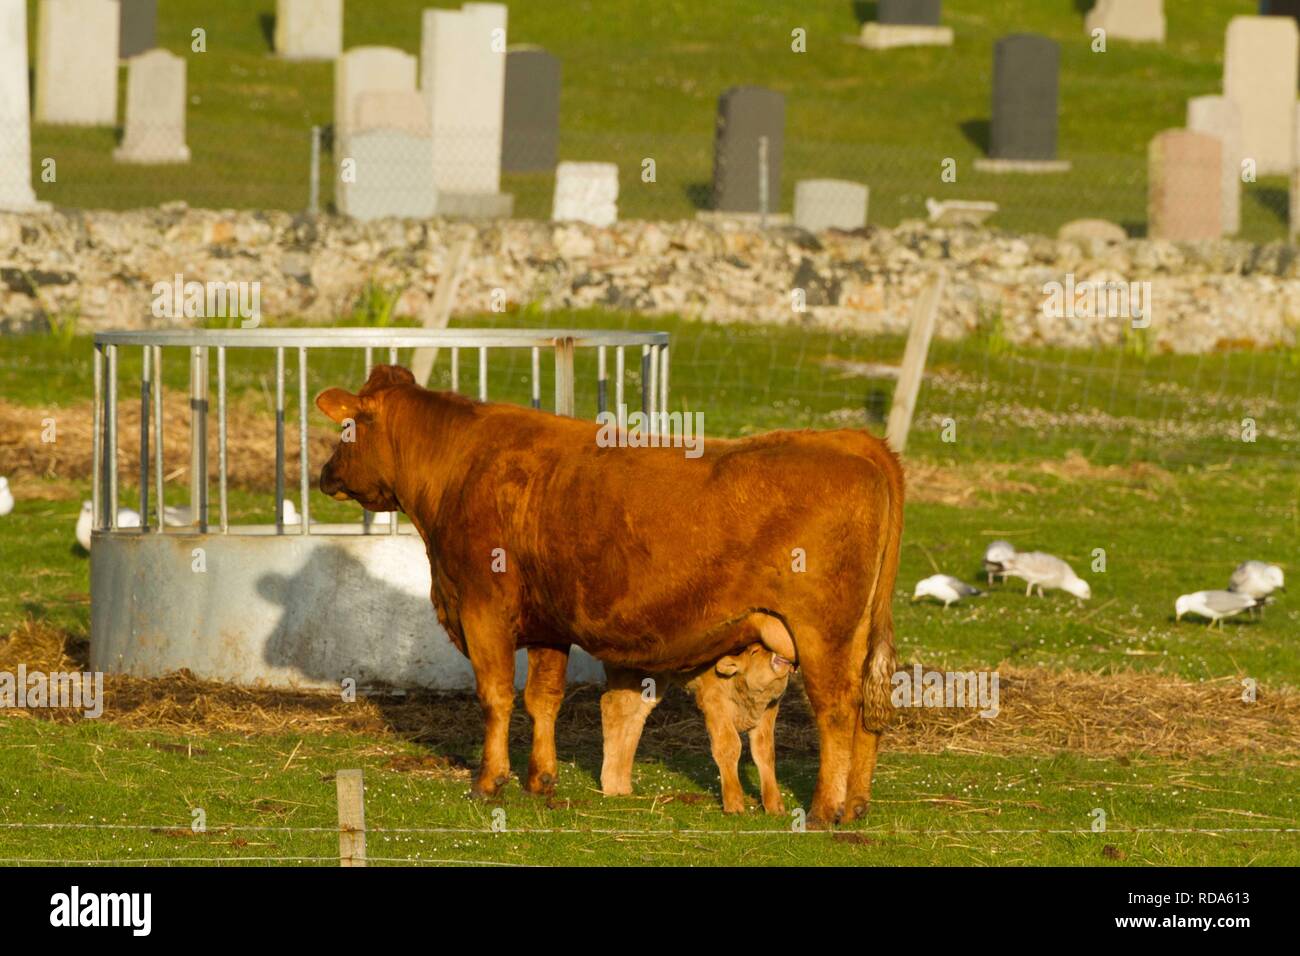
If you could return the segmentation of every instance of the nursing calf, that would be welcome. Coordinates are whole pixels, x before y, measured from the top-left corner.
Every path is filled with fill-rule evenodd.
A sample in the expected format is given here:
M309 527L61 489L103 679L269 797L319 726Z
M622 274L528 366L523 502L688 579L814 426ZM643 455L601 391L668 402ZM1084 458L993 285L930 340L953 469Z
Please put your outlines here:
M636 749L646 719L670 686L681 683L692 695L705 718L712 754L720 773L724 813L739 813L744 811L744 797L738 770L742 732L749 735L751 754L759 772L763 806L767 813L784 813L775 770L775 725L780 701L795 667L788 637L774 619L755 614L752 637L762 639L764 623L779 631L772 643L784 650L784 655L758 641L711 664L686 672L648 675L631 669L607 668L607 684L601 702L604 755L601 778L602 791L608 795L624 795L632 793L632 771Z

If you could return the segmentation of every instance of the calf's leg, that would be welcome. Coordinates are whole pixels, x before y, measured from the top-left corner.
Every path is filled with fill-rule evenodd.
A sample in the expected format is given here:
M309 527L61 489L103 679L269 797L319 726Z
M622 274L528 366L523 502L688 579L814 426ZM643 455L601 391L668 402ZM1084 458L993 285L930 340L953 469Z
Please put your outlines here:
M744 793L739 780L738 765L742 747L739 733L735 727L734 716L728 708L709 706L701 700L701 707L704 711L707 729L710 737L712 754L720 772L723 808L725 813L743 813L745 809Z
M783 814L785 809L777 781L775 766L775 743L774 730L779 706L773 705L765 710L758 723L749 733L751 755L759 771L762 800L765 812L771 814Z
M525 788L529 793L550 794L554 792L558 772L555 739L555 723L564 695L569 645L557 646L529 646L528 651L528 671L524 694L525 707L533 723L532 746Z
M601 777L601 791L607 795L628 795L632 793L632 776L635 754L646 719L657 704L660 694L667 688L656 686L654 694L645 694L642 685L645 674L639 670L616 667L606 664L606 689L601 698L601 709L603 740L603 757Z

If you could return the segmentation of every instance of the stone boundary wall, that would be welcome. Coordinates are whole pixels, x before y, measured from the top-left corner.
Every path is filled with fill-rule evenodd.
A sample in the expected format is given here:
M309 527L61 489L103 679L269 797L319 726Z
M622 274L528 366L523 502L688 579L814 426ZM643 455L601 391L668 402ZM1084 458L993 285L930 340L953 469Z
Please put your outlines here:
M727 322L799 324L901 334L930 269L941 265L950 273L936 334L950 339L990 330L1013 343L1087 348L1141 334L1152 349L1191 353L1239 347L1295 346L1300 335L1300 259L1294 246L1226 241L1186 243L1114 238L1114 227L1076 228L1072 238L1025 237L967 228L942 229L919 223L815 236L789 226L765 231L733 223L627 221L609 228L542 222L356 221L276 212L194 210L172 203L154 210L0 214L0 332L39 328L74 317L81 329L172 327L198 324L193 317L154 314L156 282L256 282L264 319L349 320L368 287L397 297L395 316L425 316L454 243L468 238L474 245L458 294L458 315L533 304L543 309L606 307ZM1083 299L1045 311L1047 283L1070 289L1088 282L1116 282L1150 298L1149 327L1138 332L1122 313L1090 315Z

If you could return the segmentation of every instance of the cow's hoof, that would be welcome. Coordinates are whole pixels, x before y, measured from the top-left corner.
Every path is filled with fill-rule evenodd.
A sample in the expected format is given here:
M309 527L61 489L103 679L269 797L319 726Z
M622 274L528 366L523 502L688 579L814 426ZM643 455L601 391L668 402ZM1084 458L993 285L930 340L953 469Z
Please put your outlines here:
M477 781L471 790L471 796L476 799L487 800L498 796L508 782L508 775L499 775L487 782L481 780Z
M853 800L848 806L841 822L850 822L862 819L866 817L868 813L870 804L868 799L863 799Z
M530 774L525 789L530 793L547 796L553 795L556 787L556 781L554 775L548 772L537 774Z
M838 824L843 817L843 808L839 807L832 810L821 810L814 808L807 818L808 827L814 829L824 829Z
M778 800L777 802L763 806L766 814L773 815L786 815L786 809L784 803Z

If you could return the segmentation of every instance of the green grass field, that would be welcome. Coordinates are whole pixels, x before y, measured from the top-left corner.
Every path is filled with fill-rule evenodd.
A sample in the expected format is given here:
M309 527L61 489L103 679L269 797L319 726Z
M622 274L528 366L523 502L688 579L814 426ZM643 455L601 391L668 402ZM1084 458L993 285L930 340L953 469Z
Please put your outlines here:
M1161 47L1112 41L1105 53L1092 53L1079 0L952 0L944 5L944 21L956 30L955 46L874 53L845 42L876 4L663 0L598 5L582 0L510 3L509 40L543 45L563 61L560 159L611 161L620 165L620 215L625 218L686 218L709 201L716 96L732 84L763 84L786 94L787 112L781 209L790 210L796 180L817 177L848 178L871 186L871 222L887 225L923 216L925 197L997 200L1003 207L992 225L1027 232L1051 231L1074 217L1108 217L1138 236L1145 231L1147 145L1157 131L1184 125L1187 98L1221 91L1223 37L1230 17L1257 12L1253 0L1182 0L1168 10L1168 41ZM132 208L181 199L198 208L307 208L310 129L332 123L332 65L282 62L269 54L271 0L171 0L159 10L159 44L188 59L190 165L130 168L109 160L120 131L35 126L32 159L38 196L64 207ZM993 43L1016 31L1042 32L1061 43L1059 152L1074 168L1065 175L988 175L972 169L987 147ZM345 46L390 45L418 55L422 0L346 4ZM1287 182L1269 177L1245 188L1242 237L1264 242L1286 236ZM553 176L506 175L502 189L515 194L518 216L549 217ZM957 160L957 183L940 182L941 161ZM44 158L57 160L56 182L39 179ZM807 52L792 52L791 31L806 30ZM193 30L206 30L206 53L191 52ZM655 183L641 181L645 158L656 160ZM323 202L332 199L331 165L323 173ZM30 33L35 36L35 0L30 0Z
M336 852L332 772L345 766L366 768L368 816L372 856L395 860L537 863L1296 864L1299 821L1296 752L1260 750L1225 723L1223 747L1177 753L1141 743L1118 753L1088 743L1088 714L1080 714L1078 751L1047 743L1036 751L884 749L870 818L839 835L790 833L788 819L723 817L700 719L687 708L649 729L638 767L639 798L606 800L596 790L599 755L589 699L568 708L589 723L562 728L560 792L550 804L511 787L503 800L507 832L490 833L493 809L464 799L480 739L476 719L435 741L405 726L383 732L237 733L182 724L141 728L115 723L109 720L66 724L11 718L0 722L0 860L327 857ZM1134 349L1084 353L1010 348L992 333L933 347L907 456L910 489L896 609L900 662L945 670L1034 667L1120 676L1130 690L1155 677L1222 682L1230 696L1243 677L1257 681L1262 696L1295 693L1300 603L1285 594L1260 621L1229 621L1221 631L1173 618L1173 599L1182 592L1223 586L1236 563L1249 557L1279 561L1294 575L1300 547L1300 360L1286 351L1149 357ZM610 313L550 314L527 311L465 323L666 329L673 334L672 405L705 414L706 435L734 435L781 426L879 426L892 383L862 373L861 362L897 362L902 341L783 328L736 328ZM88 624L88 561L72 545L72 526L89 484L82 475L53 474L17 480L18 507L0 527L0 635L30 618L84 641ZM1013 583L975 602L949 609L908 602L912 583L938 569L975 581L983 546L996 536L1065 556L1093 586L1086 607L1061 594L1028 600ZM88 340L32 336L7 340L0 354L0 394L20 435L36 436L43 416L67 414L90 396ZM789 808L808 804L816 756L792 722L778 731L779 769ZM492 358L489 392L498 399L527 401L529 360L522 354ZM231 358L232 402L267 410L270 369ZM362 357L352 353L316 356L310 388L360 384ZM235 517L270 516L269 489L233 492ZM594 370L585 358L579 364L583 414L594 412ZM319 517L354 513L316 494L312 505ZM207 835L183 833L196 806L207 812ZM523 718L517 714L515 769L527 762ZM137 358L125 350L121 362L125 400ZM1091 833L1091 812L1107 811L1107 833ZM1241 440L1242 418L1257 420L1257 440ZM165 369L169 386L184 387L175 361ZM130 473L123 475L123 502L132 501ZM942 439L946 419L955 424L956 441ZM306 832L243 827L322 827ZM453 761L429 771L429 755ZM445 353L434 376L447 382Z

